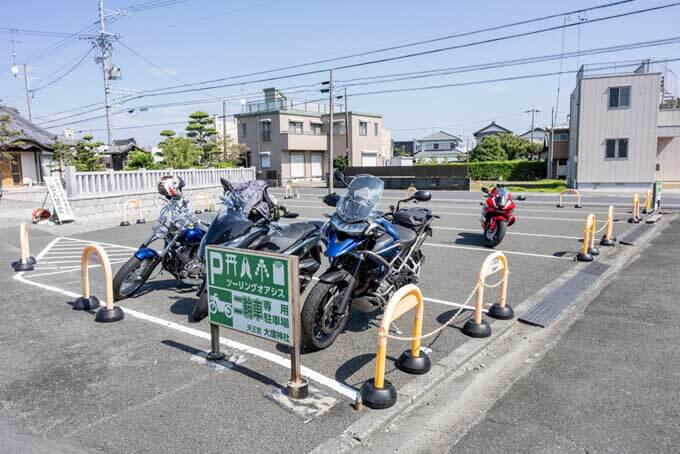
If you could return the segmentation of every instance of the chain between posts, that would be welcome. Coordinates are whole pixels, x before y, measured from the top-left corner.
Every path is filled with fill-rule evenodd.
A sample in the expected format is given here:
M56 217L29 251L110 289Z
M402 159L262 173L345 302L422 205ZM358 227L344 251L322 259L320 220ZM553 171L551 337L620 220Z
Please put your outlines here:
M425 339L430 337L438 333L450 325L453 320L458 317L461 313L466 307L476 293L482 283L479 281L471 293L455 314L444 324L429 333L424 334L420 336L414 336L410 337L393 335L388 333L384 334L378 333L379 337L383 336L389 339L399 340L404 341L412 341L418 339ZM504 281L502 279L499 283ZM494 286L499 285L495 284Z

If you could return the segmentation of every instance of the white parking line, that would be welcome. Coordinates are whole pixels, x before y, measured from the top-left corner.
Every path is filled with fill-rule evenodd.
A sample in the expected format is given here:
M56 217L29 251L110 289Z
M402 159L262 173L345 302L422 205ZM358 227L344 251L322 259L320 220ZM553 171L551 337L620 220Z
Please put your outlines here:
M481 247L465 246L454 245L438 243L433 243L427 242L423 244L426 246L446 248L469 250L480 252L490 253L492 251L490 249ZM543 258L562 260L566 260L573 261L573 258L565 257L560 257L552 255L533 253L503 250L495 249L495 251L503 252L504 254L519 255Z
M543 237L548 238L577 240L582 239L582 237L568 236L561 235L541 234L529 233L521 232L507 231L506 235L532 236L537 237ZM433 226L434 229L460 231L479 232L481 235L481 229L460 228L452 227L445 227Z
M360 394L356 389L302 365L301 370L303 376L339 393L355 402L360 401ZM210 334L206 332L127 308L120 306L127 315L187 334L210 341ZM220 336L220 344L266 360L290 370L290 359L285 357L238 342ZM31 281L23 277L24 272L15 274L14 279L25 284L34 286L73 298L77 298L82 295L53 286Z

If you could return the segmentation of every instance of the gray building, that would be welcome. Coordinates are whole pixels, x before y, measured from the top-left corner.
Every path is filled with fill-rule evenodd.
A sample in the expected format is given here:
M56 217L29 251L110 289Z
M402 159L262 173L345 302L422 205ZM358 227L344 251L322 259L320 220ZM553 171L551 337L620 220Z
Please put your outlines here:
M643 190L649 188L654 181L664 181L664 187L680 183L680 110L676 108L677 93L671 92L676 83L671 83L672 73L662 66L643 61L636 67L623 64L615 68L625 68L627 72L613 71L609 68L582 66L577 76L576 86L571 96L568 180L571 186L579 188L597 188L620 187Z
M478 144L485 136L497 135L505 133L509 133L513 134L511 130L499 125L493 120L490 124L484 127L473 133L473 136Z

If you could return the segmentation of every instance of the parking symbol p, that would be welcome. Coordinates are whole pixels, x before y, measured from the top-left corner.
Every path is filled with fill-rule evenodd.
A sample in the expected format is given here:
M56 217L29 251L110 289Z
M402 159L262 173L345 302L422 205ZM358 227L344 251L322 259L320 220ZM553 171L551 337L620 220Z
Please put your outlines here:
M223 264L222 257L220 253L215 251L210 251L209 257L210 261L210 282L213 286L215 283L215 275L221 275L223 272Z

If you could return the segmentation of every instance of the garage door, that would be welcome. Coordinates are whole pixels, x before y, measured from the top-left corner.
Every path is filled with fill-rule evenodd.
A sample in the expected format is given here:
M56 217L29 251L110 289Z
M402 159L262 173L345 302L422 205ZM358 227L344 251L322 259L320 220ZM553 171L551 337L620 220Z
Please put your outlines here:
M323 153L312 153L311 158L311 177L319 178L323 176Z
M290 164L291 178L305 178L305 160L304 153L290 153Z
M363 154L362 152L362 167L376 167L377 165L377 154L375 153L368 153L364 152Z

